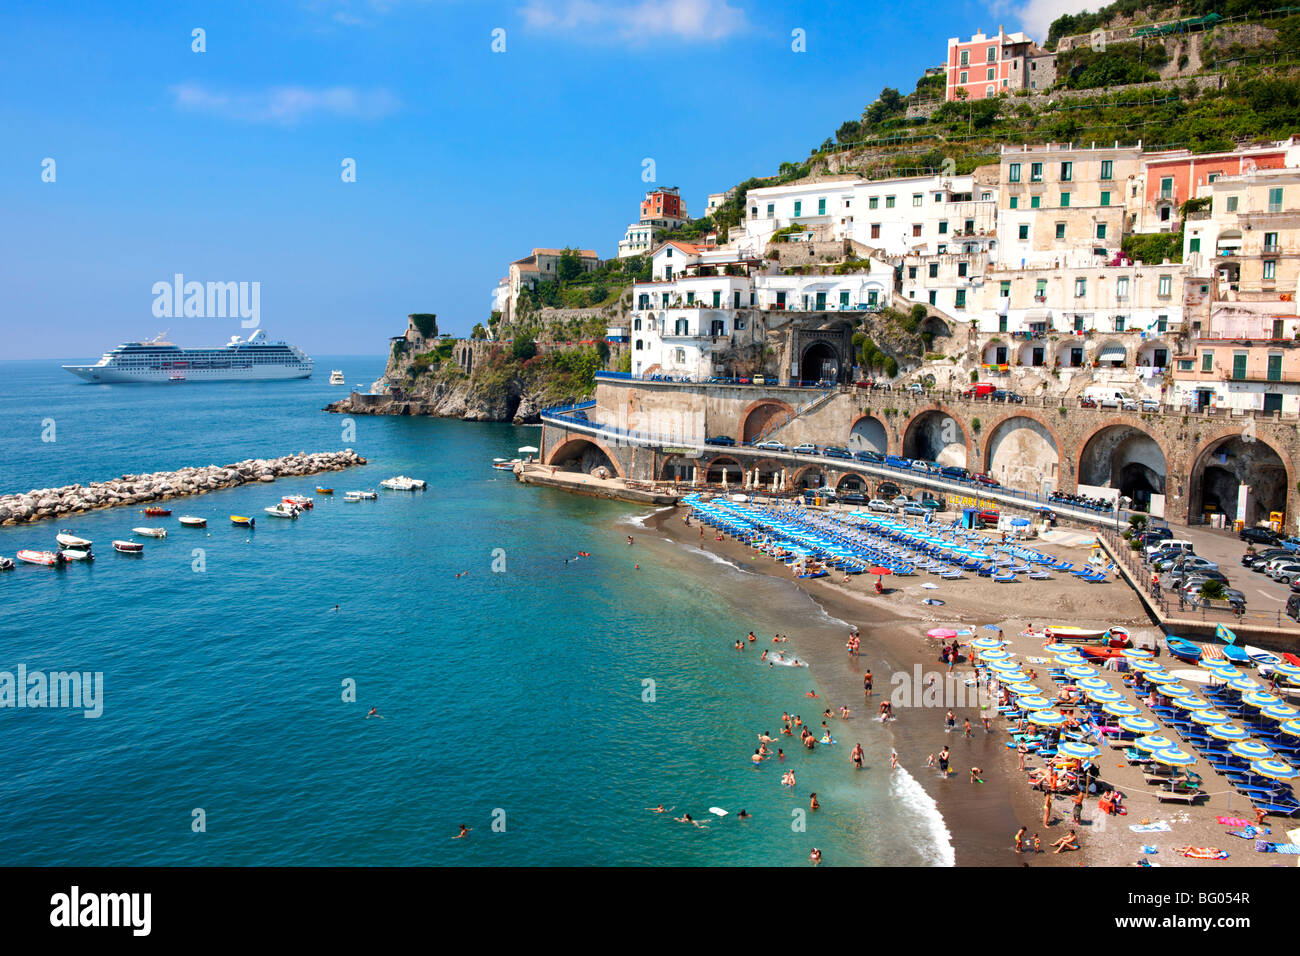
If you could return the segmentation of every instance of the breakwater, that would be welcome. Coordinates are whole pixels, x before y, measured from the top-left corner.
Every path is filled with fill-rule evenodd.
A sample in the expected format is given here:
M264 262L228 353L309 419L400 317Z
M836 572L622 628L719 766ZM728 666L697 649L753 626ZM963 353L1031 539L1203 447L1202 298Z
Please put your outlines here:
M303 476L363 465L368 461L350 448L339 452L304 453L269 459L248 459L224 466L214 465L184 468L176 471L122 476L112 480L36 490L0 496L0 525L15 525L55 518L65 515L117 506L142 504L236 487L253 482L271 482L283 477Z

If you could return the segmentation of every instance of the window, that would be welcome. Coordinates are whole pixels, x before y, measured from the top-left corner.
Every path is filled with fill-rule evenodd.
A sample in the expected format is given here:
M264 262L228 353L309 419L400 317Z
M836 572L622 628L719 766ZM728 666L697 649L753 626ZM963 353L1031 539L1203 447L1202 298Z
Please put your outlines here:
M1232 379L1237 380L1244 379L1247 374L1248 353L1244 352L1235 352L1233 356Z
M1063 208L1070 206L1071 193L1067 191L1062 191L1060 194L1060 201L1059 205Z
M1086 295L1087 282L1086 278L1076 278L1075 285L1075 297L1080 298Z
M1125 316L1121 315L1116 315L1114 318L1114 331L1121 332L1125 330Z
M1035 195L1031 197L1031 208L1036 209L1040 208L1041 202L1041 196Z
M688 291L686 301L687 305L693 305L695 301L695 291Z
M1084 331L1084 318L1082 315L1076 314L1073 321L1073 331Z
M885 197L885 208L895 208L895 201L896 197L892 195Z
M1279 187L1269 189L1268 208L1268 213L1276 213L1282 211L1283 195L1283 189Z
M1005 280L1000 282L1000 297L1009 299L1011 291L1011 282Z
M966 305L966 290L962 289L958 289L955 293L955 308L960 309L964 309Z
M1009 208L1013 210L1018 208L1018 197L1014 196L1009 197Z
M986 74L986 79L991 81L995 79L994 72L995 72L993 68L988 68Z
M994 46L990 46L987 50L987 63L995 63L997 55L997 48Z
M1267 381L1281 381L1282 377L1282 365L1283 357L1281 353L1269 353L1267 357Z
M774 218L774 203L768 203L766 209L766 218Z
M1266 253L1271 252L1276 252L1279 250L1278 241L1278 232L1266 232L1264 235L1263 251Z
M936 249L937 254L944 255L947 251L947 243L938 243Z
M1043 163L1039 162L1031 163L1031 182L1042 182L1043 178Z
M947 220L941 220L938 224L938 233L941 235L946 235L948 231L948 224Z
M935 203L940 203L944 202L944 193L940 192L936 192L932 195Z
M969 66L969 51L964 50L960 52L960 59L959 61L961 66Z
M712 293L712 306L715 310L721 307L721 296L722 294L720 290L714 290Z
M674 361L678 364L684 364L685 360L685 350L681 348L674 349Z
M1225 207L1227 213L1235 213L1238 208L1238 196L1226 196Z
M879 197L873 196L869 198L869 209L877 209L879 205Z
M795 218L799 218L801 215L801 209L802 205L801 201L796 200L794 203L794 210L793 214Z
M665 254L666 258L671 258L673 254L673 249L670 245L666 250Z
M689 334L689 319L678 319L675 323L675 334L679 336L684 336Z
M1216 182L1222 173L1216 172L1209 173L1207 178L1207 182L1212 183Z
M1169 275L1160 275L1158 281L1158 296L1162 298L1167 298L1171 296L1172 286L1172 277Z
M966 277L968 269L968 262L960 262L958 265L958 277Z
M874 239L880 238L881 225L878 223L873 223L870 228L870 237Z
M1180 371L1187 372L1193 371L1194 365L1194 360L1188 359L1182 359L1177 362L1179 372Z
M1117 279L1116 296L1118 300L1123 301L1127 299L1129 294L1129 277L1122 276Z
M930 278L938 278L938 271L939 267L937 263L930 263L928 267L928 274Z
M1008 167L1008 182L1013 183L1019 183L1021 180L1021 163L1011 163Z
M974 227L974 219L966 219L964 222L964 230L967 235L973 235L975 230Z
M1110 191L1101 191L1100 196L1100 206L1107 207L1110 205L1111 193Z
M1194 237L1189 240L1189 252L1196 253L1200 252L1200 243L1201 241L1199 237Z
M999 316L999 325L998 332L1008 332L1008 320L1006 316Z
M960 73L960 79L959 81L962 86L968 83L968 73L964 71Z
M1107 232L1107 224L1103 223L1098 223L1096 226L1096 239L1105 239Z
M923 203L923 194L917 193L919 194L913 194L912 199L912 203L913 207L921 207Z
M1158 334L1165 334L1168 329L1168 316L1163 314L1157 316L1156 330ZM1167 362L1163 362L1158 363L1159 367L1164 367Z
M638 317L639 318L634 319L634 330L639 332L642 328L642 319Z
M1018 228L1018 240L1028 240L1029 236L1029 224L1020 224Z
M1276 260L1266 260L1262 262L1263 267L1262 278L1265 280L1272 280L1276 279Z
M1060 181L1065 182L1072 181L1072 162L1060 162Z
M1201 356L1202 360L1201 369L1201 373L1208 373L1213 371L1213 351L1204 351Z
M1055 238L1058 240L1064 240L1066 237L1066 224L1063 222L1059 222L1055 224Z
M912 231L913 237L922 237L922 224L913 224Z
M1173 177L1162 177L1160 183L1160 191L1159 196L1163 199L1172 199L1174 194L1174 181Z
M908 266L908 278L913 280L917 278L918 266Z
M849 300L850 296L849 292L842 289L839 293L839 308L842 310L847 310L850 304Z
M826 215L826 199L822 197L818 199L818 215Z
M930 305L937 305L937 294L935 290L931 290L928 294L928 300Z
M1113 160L1103 160L1100 165L1100 174L1099 178L1102 180L1109 180L1113 179Z

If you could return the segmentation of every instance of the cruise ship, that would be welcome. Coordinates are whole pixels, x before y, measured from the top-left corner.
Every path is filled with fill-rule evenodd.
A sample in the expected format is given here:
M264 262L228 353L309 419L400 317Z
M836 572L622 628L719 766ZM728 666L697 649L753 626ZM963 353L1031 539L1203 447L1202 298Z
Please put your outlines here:
M68 365L63 368L91 383L134 383L201 382L298 379L311 377L314 361L295 346L279 341L270 341L261 329L245 339L234 335L226 346L211 348L183 348L163 340L164 333L151 341L125 343L105 353L95 365Z

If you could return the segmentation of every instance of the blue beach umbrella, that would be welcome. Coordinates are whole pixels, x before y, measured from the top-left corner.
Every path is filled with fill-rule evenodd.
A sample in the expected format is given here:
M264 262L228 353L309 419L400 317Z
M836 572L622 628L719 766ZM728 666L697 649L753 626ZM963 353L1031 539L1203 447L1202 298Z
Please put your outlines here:
M1112 689L1107 688L1103 689L1086 689L1085 694L1092 701L1103 704L1108 703L1115 703L1123 700L1123 695Z
M1173 698L1190 697L1195 695L1195 691L1180 683L1171 683L1161 686L1160 691L1163 695Z
M1058 753L1071 757L1081 759L1090 759L1099 755L1100 751L1096 746L1075 741L1068 741L1058 745Z
M1060 666L1081 666L1087 663L1086 659L1076 651L1072 651L1067 654L1059 654L1056 658L1056 663Z
M1080 687L1086 689L1098 690L1111 688L1109 682L1090 671L1075 682Z
M986 661L994 661L1009 660L1016 655L1003 649L989 649L987 650L981 650L979 656Z
M1174 706L1183 710L1194 713L1200 712L1211 711L1215 709L1213 704L1197 696L1189 696L1174 700Z
M1297 717L1300 713L1296 708L1285 704L1279 704L1262 708L1261 713L1275 720L1284 721L1290 720Z
M1253 707L1262 708L1283 704L1282 698L1272 694L1257 692L1245 693L1242 698L1242 702Z
M1209 725L1206 732L1217 739L1230 742L1247 740L1251 736L1248 732L1238 725L1231 723Z
M1279 780L1291 780L1300 776L1300 772L1284 761L1276 759L1261 759L1251 763L1251 768L1253 772L1261 776Z
M1020 665L1009 660L997 660L987 664L988 669L997 673L1006 673L1020 670Z
M1139 708L1132 704L1122 700L1107 702L1103 705L1103 711L1111 716L1122 717L1133 717L1140 714ZM1140 731L1144 733L1153 732L1159 728L1153 721L1151 726L1148 730Z
M1145 675L1145 679L1150 683L1158 685L1166 685L1178 683L1178 679L1165 672L1155 672Z
M1300 667L1286 662L1280 662L1270 665L1270 670L1275 673L1290 678L1300 677Z
M1164 671L1163 665L1152 660L1142 659L1134 661L1131 665L1131 669L1144 673L1156 673Z
M976 639L971 642L970 646L976 649L983 650L991 650L998 649L1004 646L1006 642L993 638L984 637Z
M1038 711L1048 709L1051 705L1051 701L1040 695L1027 695L1019 698L1018 703L1022 708L1032 711Z
M1217 724L1222 725L1230 722L1229 718L1225 715L1212 709L1192 712L1190 719L1194 722L1203 726L1209 726Z
M997 631L1001 631L1001 629L998 625L992 624L987 624L982 626L984 630Z
M1246 760L1264 760L1277 757L1275 752L1257 741L1249 740L1231 743L1228 748L1231 753Z
M1291 736L1300 737L1300 719L1290 719L1280 724L1279 728L1282 732Z
M1029 519L1021 517L1016 517L1011 519L1011 525L1017 527L1023 527L1031 525Z
M1236 676L1226 681L1226 685L1232 689L1246 693L1258 690L1261 685L1256 681L1250 678L1242 676Z
M1186 767L1195 764L1197 758L1175 746L1165 749L1154 751L1151 756L1155 761L1164 765L1178 767Z
M1065 671L1066 676L1077 679L1095 679L1095 673L1092 669L1085 665L1078 665L1067 668ZM1081 682L1081 686L1085 686Z
M1007 689L1019 695L1036 695L1040 693L1040 689L1035 685L1026 681L1019 681L1006 684Z
M1147 659L1153 656L1151 651L1139 648L1125 648L1120 653L1125 657L1131 659Z
M1122 718L1119 722L1119 726L1126 731L1137 734L1149 734L1160 730L1160 725L1151 719L1140 716L1130 715Z
M1142 737L1135 741L1135 744L1138 748L1149 751L1155 751L1168 749L1176 746L1175 742L1167 737L1157 734L1153 734Z
M1039 726L1051 727L1062 726L1067 722L1067 718L1060 712L1052 709L1044 709L1031 714L1026 718L1029 722Z

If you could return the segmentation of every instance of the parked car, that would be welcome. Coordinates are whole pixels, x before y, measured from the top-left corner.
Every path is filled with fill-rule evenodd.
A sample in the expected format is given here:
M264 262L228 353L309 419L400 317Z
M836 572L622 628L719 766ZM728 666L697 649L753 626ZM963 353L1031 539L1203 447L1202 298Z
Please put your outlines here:
M937 463L918 459L913 459L911 465L911 470L926 474L934 474L939 472L940 468Z
M1139 543L1145 546L1157 543L1160 541L1172 538L1172 531L1167 528L1151 528L1141 533L1138 537Z
M816 454L816 446L810 443L803 443L792 447L790 451L795 454L808 455L812 455Z
M912 499L906 494L900 494L892 499L892 504L896 507L900 508L912 503Z
M903 506L901 510L902 515L919 516L925 516L929 514L929 510L917 503L914 503Z
M1167 572L1162 582L1163 586L1176 588L1185 587L1188 582L1199 582L1210 579L1218 580L1226 586L1229 582L1226 576L1216 569L1203 568L1191 570L1174 568Z
M1281 537L1269 529L1257 527L1244 527L1239 534L1240 539L1258 544L1277 545Z
M854 492L846 492L838 495L838 500L841 504L852 505L863 505L867 504L868 500L866 496L862 494Z
M1285 612L1288 617L1294 620L1300 621L1300 594L1294 594L1289 597L1285 608Z
M875 512L882 512L891 513L895 510L893 505L888 502L878 498L873 498L868 503L868 509Z
M723 435L718 435L705 438L705 443L710 445L725 446L734 446L736 443L733 437Z
M1185 591L1197 587L1208 580L1215 580L1226 586L1229 582L1225 575L1217 571L1209 571L1208 570L1184 576L1178 584L1181 589Z
M775 440L769 440L758 443L753 447L763 450L783 452L789 450L782 442Z
M833 446L829 446L824 448L822 452L823 456L841 459L847 459L851 460L852 456L848 450L842 447Z
M969 389L962 392L962 397L967 399L984 397L992 394L996 391L996 387L991 383L984 383L976 383Z
M1184 599L1194 606L1211 607L1225 603L1235 610L1246 610L1246 596L1239 590L1225 587L1224 598L1212 600L1201 597L1199 584L1189 592L1184 591Z
M1014 391L998 389L994 391L990 396L993 401L1016 403L1024 403L1024 396Z
M873 450L863 450L853 453L852 457L856 460L867 463L882 464L885 462L885 456Z
M1282 564L1276 566L1269 572L1269 576L1276 581L1289 584L1294 577L1300 573L1300 563L1291 562Z
M906 392L914 394L923 394L925 390L921 384L917 383L911 383L906 387Z
M999 512L991 510L985 510L978 513L978 519L987 525L996 525L999 518Z
M892 455L885 456L885 464L894 467L906 469L911 467L911 460L904 457Z
M1279 545L1289 551L1294 552L1300 552L1300 537L1292 536L1283 539Z
M1159 412L1161 408L1160 404L1158 401L1151 399L1143 399L1140 403L1140 411L1145 412Z
M974 473L969 477L975 482L988 487L1001 487L999 482L992 477L984 473Z
M971 474L966 468L957 466L944 466L939 469L941 476L952 479L962 481L967 481L971 479Z
M1281 568L1296 563L1294 556L1289 554L1286 556L1282 556L1271 559L1267 562L1259 570L1270 578L1275 578L1276 573Z
M1195 570L1219 570L1218 564L1205 558L1192 554L1175 555L1175 556L1153 563L1154 568L1159 571L1170 571L1181 567L1185 573Z
M1274 548L1261 551L1249 551L1244 554L1241 559L1241 566L1251 568L1257 562L1270 560L1277 557L1284 557L1291 553L1283 548Z
M936 498L927 494L926 496L922 497L918 503L922 507L929 511L940 511L944 510L944 506L943 502Z

